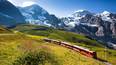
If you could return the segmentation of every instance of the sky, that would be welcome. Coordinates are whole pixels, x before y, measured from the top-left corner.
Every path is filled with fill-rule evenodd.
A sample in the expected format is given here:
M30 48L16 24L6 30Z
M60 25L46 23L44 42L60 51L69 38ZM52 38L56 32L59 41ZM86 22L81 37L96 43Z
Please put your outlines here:
M116 4L116 0L9 0L10 2L17 6L19 6L23 7L31 5L35 3L39 5L46 10L51 14L54 14L59 17L67 16L71 14L75 11L80 10L87 10L91 12L96 13L100 12L107 11L111 12L116 13L116 6L115 8Z

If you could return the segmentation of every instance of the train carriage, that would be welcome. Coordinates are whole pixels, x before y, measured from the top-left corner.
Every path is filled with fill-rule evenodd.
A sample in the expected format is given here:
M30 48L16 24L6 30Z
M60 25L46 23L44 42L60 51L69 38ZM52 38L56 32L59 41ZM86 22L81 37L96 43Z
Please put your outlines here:
M65 47L80 53L88 57L97 58L97 55L95 51L90 51L90 50L83 47L78 46L76 45L72 45L66 42L64 42L56 40L46 38L46 39L43 40L50 43L52 43Z

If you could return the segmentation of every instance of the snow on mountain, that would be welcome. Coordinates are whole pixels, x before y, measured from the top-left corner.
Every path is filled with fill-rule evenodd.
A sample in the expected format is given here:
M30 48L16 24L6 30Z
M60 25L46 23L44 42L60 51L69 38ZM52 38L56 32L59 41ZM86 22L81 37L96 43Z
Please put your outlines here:
M115 22L116 22L116 15L111 13L107 11L101 12L103 13L95 14L85 10L78 10L76 11L71 15L69 16L71 17L66 17L62 18L65 25L69 26L74 27L77 25L81 25L80 24L88 26L97 27L100 25L101 25L105 22L102 21Z
M84 10L79 10L75 11L71 16L70 14L70 17L63 18L63 21L65 25L70 27L70 25L73 29L76 25L81 25L79 24L90 26L96 26L98 25L94 24L93 25L88 23L84 21L81 20L86 17L88 16L86 15L94 15L94 14L88 11Z
M25 18L26 21L31 24L44 25L48 25L51 26L45 22L48 20L46 20L46 16L49 16L49 13L38 5L34 4L33 5L25 7L19 7L20 10Z
M76 19L73 17L68 17L66 18L62 18L62 20L66 26L68 26L72 28L74 28L79 22L74 20Z
M116 42L116 38L113 37L116 37L116 14L108 12L109 11L105 11L103 12L98 14L94 14L88 11L84 10L79 10L75 12L72 14L72 16L62 18L61 20L64 22L65 26L64 28L68 29L70 31L80 33L87 35L89 35L89 36L98 40L101 40L106 43L109 42L115 43Z
M109 42L115 43L116 42L114 36L116 36L116 14L111 13L107 11L102 12L104 13L95 14L85 10L78 10L71 15L71 16L60 18L60 19L58 18L54 15L49 14L48 12L39 6L37 5L34 5L26 7L22 8L19 8L26 20L27 21L31 24L44 25L51 26L57 28L63 28L69 31L75 32L77 33L81 33L89 36L95 39L100 40L106 43Z
M103 11L105 12L101 13L102 16L109 16L111 13L107 11Z
M54 15L49 14L47 11L38 5L37 4L33 4L33 5L25 7L19 7L19 9L25 18L26 21L31 24L36 24L41 25L54 26L52 27L58 26L60 20L58 19L60 18L58 18Z
M88 11L84 10L79 10L75 11L72 15L74 17L76 18L74 19L80 19L84 17L86 16L84 15L91 14L91 15L93 14Z
M102 20L110 22L112 22L112 20L110 16L111 13L107 11L105 11L97 15L99 16L103 19Z
M96 24L84 23L79 23L86 26L94 27L98 27L100 26Z
M24 16L25 16L26 21L30 21L33 20L31 21L36 20L45 20L47 18L43 15L48 15L47 11L42 8L38 5L35 4L27 7L19 8L23 15Z

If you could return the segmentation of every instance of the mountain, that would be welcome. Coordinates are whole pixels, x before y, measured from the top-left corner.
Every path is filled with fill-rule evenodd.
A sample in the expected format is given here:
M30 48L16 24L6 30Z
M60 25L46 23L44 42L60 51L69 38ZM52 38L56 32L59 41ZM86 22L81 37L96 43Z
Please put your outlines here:
M85 17L85 15L90 14L92 15L93 13L90 12L85 10L80 10L76 11L71 15L77 19L82 19L80 18Z
M54 15L49 14L48 12L38 5L37 4L33 4L33 5L25 7L18 7L21 12L25 18L26 21L31 24L44 25L55 27L58 27L59 22L60 24L60 19L58 18Z
M107 11L105 11L102 13L96 15L102 18L102 20L110 22L116 21L116 15Z
M18 9L19 8L17 8L12 4L8 1L6 0L0 0L0 24L3 25L9 26L12 25L20 23L25 23L24 17L22 15Z
M76 11L71 15L68 17L59 18L54 15L49 14L47 11L38 5L36 4L26 7L18 7L20 11L23 15L24 16L27 23L39 25L43 25L51 27L63 29L74 32L81 34L83 34L91 37L98 40L99 41L103 41L101 42L107 43L108 47L110 45L111 47L114 46L115 43L116 45L115 41L116 43L116 14L108 12L109 11L105 11L101 13L95 14L97 13L92 13L86 10L80 10ZM110 44L113 43L112 45Z
M97 41L101 41L107 43L109 45L111 43L116 44L115 41L116 43L116 14L108 12L109 11L104 11L103 13L95 14L89 12L84 10L80 10L76 12L75 12L69 17L65 17L61 19L62 21L62 23L63 21L65 25L64 28L70 31L78 33L87 35L93 38L99 40Z
M11 26L15 24L16 23L14 19L11 17L2 13L0 13L0 25Z

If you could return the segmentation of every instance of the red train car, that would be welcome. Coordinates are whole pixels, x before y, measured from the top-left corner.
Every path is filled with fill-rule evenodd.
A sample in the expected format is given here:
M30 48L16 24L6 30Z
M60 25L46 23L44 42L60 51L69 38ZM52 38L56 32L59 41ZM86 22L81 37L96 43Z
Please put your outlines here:
M74 49L84 55L89 56L87 57L97 58L97 55L95 51L90 51L90 50L79 46L73 45Z
M95 51L90 51L90 50L76 45L72 45L66 42L63 42L51 39L46 38L46 39L43 40L50 43L52 43L65 47L80 53L88 57L97 58L97 55Z

